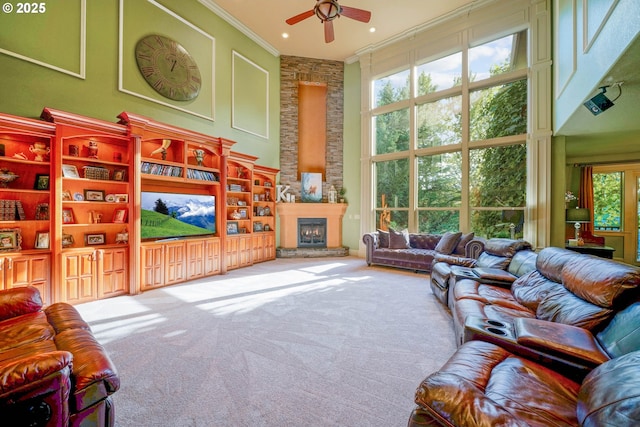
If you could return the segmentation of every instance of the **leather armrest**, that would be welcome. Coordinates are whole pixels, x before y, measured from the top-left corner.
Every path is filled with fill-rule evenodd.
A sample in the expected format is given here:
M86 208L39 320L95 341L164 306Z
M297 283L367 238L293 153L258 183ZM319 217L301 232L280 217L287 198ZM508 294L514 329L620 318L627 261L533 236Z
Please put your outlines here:
M63 351L55 351L22 358L10 363L0 366L0 398L4 397L9 393L16 389L20 388L42 379L52 374L71 366L73 357L69 352Z
M611 358L606 354L590 331L575 326L531 318L515 318L514 323L514 330L518 344L527 347L535 349L551 355L563 355L595 365L600 365Z
M449 255L438 253L434 254L434 262L444 262L450 265L456 265L466 267L474 267L476 263L476 259L464 257L453 255Z

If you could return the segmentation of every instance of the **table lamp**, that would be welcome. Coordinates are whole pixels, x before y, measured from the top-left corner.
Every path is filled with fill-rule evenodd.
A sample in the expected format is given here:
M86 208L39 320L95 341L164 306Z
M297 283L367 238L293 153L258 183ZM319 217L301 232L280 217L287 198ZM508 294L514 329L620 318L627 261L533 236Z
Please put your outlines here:
M586 208L577 208L573 209L567 209L566 214L566 223L574 223L575 233L575 238L577 241L580 237L580 233L581 223L590 223L590 210Z

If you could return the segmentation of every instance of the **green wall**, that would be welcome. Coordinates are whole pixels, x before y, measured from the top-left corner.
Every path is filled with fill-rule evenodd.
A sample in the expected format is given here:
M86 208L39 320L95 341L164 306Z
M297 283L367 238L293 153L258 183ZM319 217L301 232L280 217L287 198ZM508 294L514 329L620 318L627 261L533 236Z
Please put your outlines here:
M118 87L119 1L94 1L88 0L86 8L86 78L82 79L36 64L4 54L0 54L0 67L2 75L0 82L0 112L28 117L39 117L44 106L115 122L119 113L126 111L148 116L160 121L214 136L224 137L236 141L233 150L258 156L258 163L272 167L279 167L279 58L266 51L196 1L160 0L159 3L215 38L215 122L121 92ZM44 58L50 63L57 53L67 62L73 62L74 55L68 52L78 50L81 31L77 28L62 35L63 31L47 19L63 14L78 16L80 2L48 3L49 11L38 17L2 14L3 32L20 34L11 43L0 41L0 48L23 49L29 57ZM269 72L269 140L231 128L232 50L236 51ZM30 24L54 27L51 32L24 31ZM124 19L137 20L142 25L152 28L154 23L144 16L133 16ZM172 28L157 28L158 33L173 37ZM19 36L24 41L15 43ZM79 25L77 17L73 24Z
M343 158L343 171L344 185L347 190L345 196L348 202L348 207L343 222L343 244L351 249L351 254L356 255L359 248L359 244L362 237L360 227L361 195L361 167L360 163L361 151L361 118L360 113L361 87L360 83L361 75L359 62L353 64L345 65L344 74L344 122L343 143L344 147Z

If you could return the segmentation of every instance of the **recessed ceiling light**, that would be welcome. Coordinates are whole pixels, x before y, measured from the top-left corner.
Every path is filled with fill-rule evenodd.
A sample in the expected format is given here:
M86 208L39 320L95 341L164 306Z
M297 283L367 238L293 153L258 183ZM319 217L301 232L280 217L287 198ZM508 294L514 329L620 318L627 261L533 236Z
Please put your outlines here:
M374 33L376 30L376 28L374 27L370 27L369 31L370 33Z
M282 33L282 37L285 38L285 39L289 37L289 34L287 33Z

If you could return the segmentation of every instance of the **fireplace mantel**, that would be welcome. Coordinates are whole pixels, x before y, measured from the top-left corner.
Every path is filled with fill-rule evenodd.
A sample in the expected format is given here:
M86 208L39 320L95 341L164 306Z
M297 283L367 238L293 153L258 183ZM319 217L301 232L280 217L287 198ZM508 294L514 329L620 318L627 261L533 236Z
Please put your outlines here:
M343 203L278 203L276 206L276 211L280 219L279 229L280 231L280 246L283 248L292 249L297 247L297 230L298 218L327 218L327 248L334 248L342 247L342 219L346 211L347 204Z

